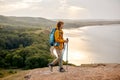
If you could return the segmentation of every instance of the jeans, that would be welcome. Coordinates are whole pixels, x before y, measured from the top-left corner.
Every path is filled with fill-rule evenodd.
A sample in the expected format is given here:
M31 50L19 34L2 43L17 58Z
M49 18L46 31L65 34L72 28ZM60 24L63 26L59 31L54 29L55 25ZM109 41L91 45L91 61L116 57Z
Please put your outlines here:
M63 67L63 63L61 62L63 62L62 57L63 56L62 53L63 50L58 49L54 48L54 47L53 45L50 49L51 54L55 56L53 50L55 49L58 57L55 57L57 58L53 60L52 64L54 65L58 63L59 63L59 68Z

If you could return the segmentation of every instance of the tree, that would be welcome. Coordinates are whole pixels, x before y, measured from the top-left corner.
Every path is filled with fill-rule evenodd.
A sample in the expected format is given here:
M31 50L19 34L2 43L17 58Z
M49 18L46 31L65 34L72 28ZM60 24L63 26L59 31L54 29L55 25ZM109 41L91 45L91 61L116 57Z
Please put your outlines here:
M12 59L13 62L12 63L14 67L19 67L17 68L23 67L23 58L19 55L15 54Z
M43 56L39 56L35 55L35 56L28 57L25 62L26 64L26 68L36 68L43 67L47 66L48 62L48 60Z

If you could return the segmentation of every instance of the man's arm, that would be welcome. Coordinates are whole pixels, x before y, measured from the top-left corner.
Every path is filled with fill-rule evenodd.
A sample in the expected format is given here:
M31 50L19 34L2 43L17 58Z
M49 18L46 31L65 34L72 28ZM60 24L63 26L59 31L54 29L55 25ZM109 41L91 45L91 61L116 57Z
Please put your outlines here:
M60 36L59 31L60 30L56 30L55 33L55 41L60 43L64 43L66 41L62 39L60 39L60 38L59 34Z

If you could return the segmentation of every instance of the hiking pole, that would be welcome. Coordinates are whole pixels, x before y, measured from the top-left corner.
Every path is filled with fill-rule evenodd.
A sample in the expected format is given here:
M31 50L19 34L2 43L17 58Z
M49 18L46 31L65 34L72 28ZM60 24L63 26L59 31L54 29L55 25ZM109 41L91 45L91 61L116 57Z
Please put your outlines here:
M67 50L66 51L66 69L68 72L68 43L67 41L66 46ZM68 38L67 39L68 41Z
M62 64L63 58L64 52L65 54L65 49L66 45L64 43L64 50L63 48L62 52L59 63L59 69L60 69Z

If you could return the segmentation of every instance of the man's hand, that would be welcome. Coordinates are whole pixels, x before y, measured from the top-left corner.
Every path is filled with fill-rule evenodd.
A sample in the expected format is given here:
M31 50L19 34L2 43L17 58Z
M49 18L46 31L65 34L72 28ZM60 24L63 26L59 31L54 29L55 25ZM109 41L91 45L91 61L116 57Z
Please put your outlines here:
M69 42L68 38L64 41L67 43Z

